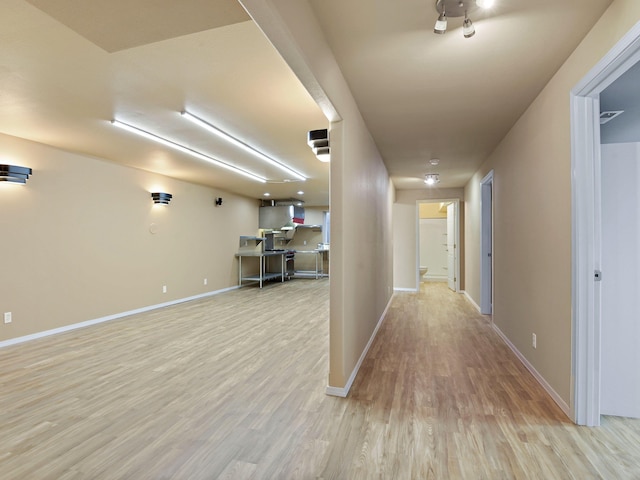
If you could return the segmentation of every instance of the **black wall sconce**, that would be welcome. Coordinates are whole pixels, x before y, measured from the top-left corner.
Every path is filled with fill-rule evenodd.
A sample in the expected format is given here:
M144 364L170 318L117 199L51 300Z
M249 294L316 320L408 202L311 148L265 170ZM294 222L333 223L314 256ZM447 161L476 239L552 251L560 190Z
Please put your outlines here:
M321 129L317 130L313 130L308 132L307 139L307 143L311 148L318 159L323 162L328 162L330 158L329 134L327 129Z
M18 166L0 164L0 182L8 182L21 184L25 184L29 177L32 173L32 169L30 168Z
M158 192L157 192L150 193L154 203L155 204L159 204L168 205L172 198L172 195L168 193Z
M215 204L216 206L220 206L222 205L223 201L222 197L216 197L215 200Z

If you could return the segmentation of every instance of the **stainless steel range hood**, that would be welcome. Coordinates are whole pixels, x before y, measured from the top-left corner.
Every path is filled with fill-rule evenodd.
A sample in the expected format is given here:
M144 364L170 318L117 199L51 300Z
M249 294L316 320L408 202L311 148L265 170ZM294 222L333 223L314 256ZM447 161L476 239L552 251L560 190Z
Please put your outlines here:
M286 199L280 200L263 201L259 211L259 228L264 229L269 229L278 230L295 228L295 225L304 223L304 218L305 214L302 201L295 199Z

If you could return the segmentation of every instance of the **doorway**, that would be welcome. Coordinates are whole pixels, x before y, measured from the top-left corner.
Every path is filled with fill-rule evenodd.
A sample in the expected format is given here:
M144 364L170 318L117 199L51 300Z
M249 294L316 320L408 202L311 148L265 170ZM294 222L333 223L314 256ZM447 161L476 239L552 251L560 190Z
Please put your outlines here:
M481 251L481 296L480 310L482 314L489 315L493 314L493 208L493 169L481 180L481 243L480 247Z
M437 200L419 201L417 207L417 228L416 283L418 290L421 282L430 281L439 281L446 282L451 290L459 292L460 267L459 256L459 200Z
M640 23L624 36L618 43L587 75L571 92L571 128L572 128L572 373L574 378L574 392L573 392L574 419L579 425L598 426L603 411L602 397L603 386L611 387L611 374L602 369L613 357L605 348L610 349L608 337L610 324L603 326L610 315L606 313L611 300L607 300L606 290L603 298L603 284L610 275L616 276L616 268L603 256L603 227L606 229L609 219L603 224L603 189L601 136L600 134L600 94L640 61ZM616 375L625 380L626 389L616 395L638 395L640 399L640 383L629 382L630 378L616 372ZM614 346L625 357L625 362L632 362L637 349L615 342ZM612 248L605 232L604 245ZM603 317L603 300L609 304L604 306L604 312L609 316Z

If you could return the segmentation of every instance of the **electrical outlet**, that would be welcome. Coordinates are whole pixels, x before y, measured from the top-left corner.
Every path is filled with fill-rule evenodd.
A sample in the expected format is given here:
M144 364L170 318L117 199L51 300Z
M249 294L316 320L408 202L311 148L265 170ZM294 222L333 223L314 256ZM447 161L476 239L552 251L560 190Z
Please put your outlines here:
M208 283L208 279L206 278L204 278L204 285L207 285Z
M534 349L537 348L537 338L535 333L533 333L532 336L532 346Z
M167 293L167 287L165 284L162 288L162 292L165 293Z
M4 323L7 324L11 323L12 321L12 313L10 312L5 312L4 315Z

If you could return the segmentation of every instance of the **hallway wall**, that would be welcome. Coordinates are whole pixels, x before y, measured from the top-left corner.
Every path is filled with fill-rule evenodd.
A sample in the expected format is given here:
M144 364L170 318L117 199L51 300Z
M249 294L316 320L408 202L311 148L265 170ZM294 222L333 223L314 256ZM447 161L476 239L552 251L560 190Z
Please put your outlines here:
M640 3L635 0L615 0L589 33L524 113L465 188L467 249L466 262L466 290L476 302L480 304L479 245L480 180L494 168L494 323L544 379L561 400L566 411L572 409L571 315L571 172L569 92L640 18ZM537 334L537 349L532 347L532 333Z

